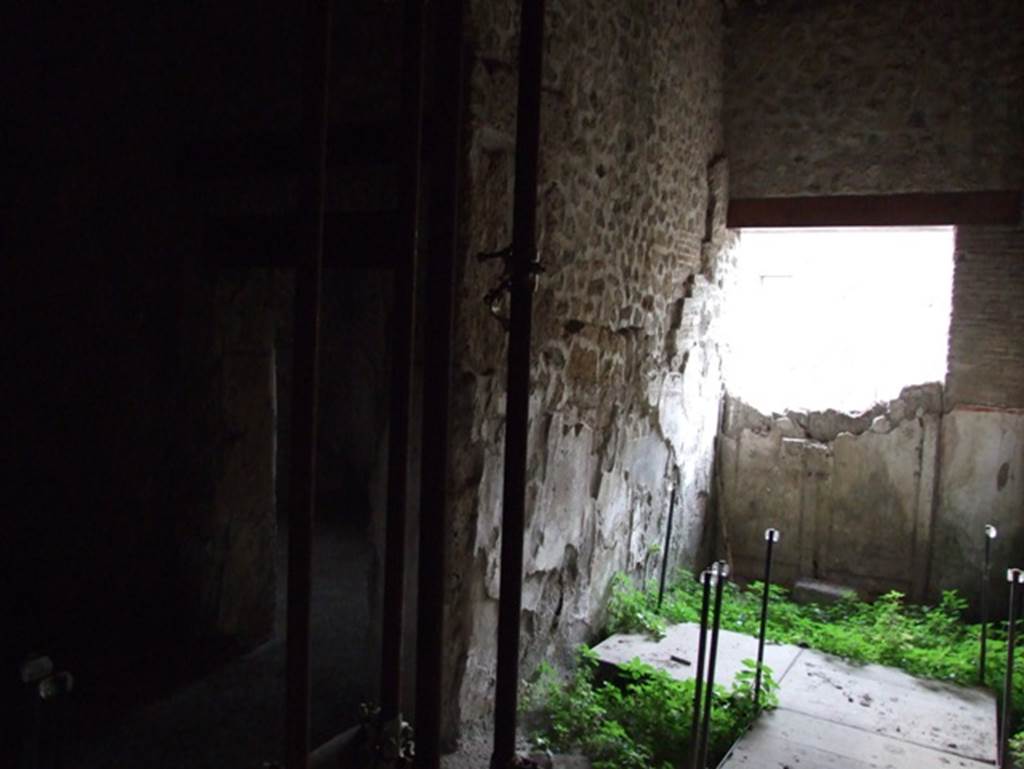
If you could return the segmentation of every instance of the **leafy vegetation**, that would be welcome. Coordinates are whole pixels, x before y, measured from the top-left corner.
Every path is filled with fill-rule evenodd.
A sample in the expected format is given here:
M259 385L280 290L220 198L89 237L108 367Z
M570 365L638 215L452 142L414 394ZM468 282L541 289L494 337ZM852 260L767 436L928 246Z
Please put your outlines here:
M566 682L546 663L525 692L524 708L542 715L533 736L540 747L562 752L579 750L590 757L596 769L666 769L683 764L689 753L694 683L676 681L667 674L637 660L622 666L615 680L601 680L595 653L582 646L577 667ZM850 597L830 606L795 604L784 589L772 585L767 636L770 641L808 646L852 661L896 666L914 675L969 685L977 684L979 628L962 620L967 602L954 591L946 591L936 607L908 605L900 592L889 592L870 604ZM667 591L659 610L653 581L646 590L636 589L625 575L616 575L608 610L606 633L644 633L661 638L669 624L700 621L701 587L693 578L683 578ZM754 719L753 691L754 663L747 659L731 690L716 685L709 748L711 759L721 756ZM757 635L763 586L754 582L745 590L727 582L722 608L722 628ZM1007 625L996 623L990 627L985 680L999 689L1005 673ZM1016 658L1013 697L1018 730L1024 726L1024 653ZM778 702L770 669L762 683L762 705L771 708ZM1019 766L1024 766L1024 730L1011 739L1011 750Z
M1024 766L1024 731L1020 731L1011 738L1009 746L1015 766Z
M636 660L621 667L615 681L599 680L597 658L588 647L581 647L578 664L571 678L564 682L550 665L542 665L538 676L524 691L524 709L542 712L542 720L534 735L537 746L559 752L580 751L589 756L595 769L670 769L683 764L690 751L694 681L676 681L666 673ZM722 755L756 716L753 699L754 662L748 659L731 690L715 686L708 754L714 759ZM762 705L772 707L776 702L775 685L767 667L762 682Z
M804 645L857 662L881 664L900 668L914 675L972 685L977 683L980 626L966 623L962 618L967 602L954 591L945 591L937 607L907 605L901 592L889 592L870 604L852 597L829 606L795 604L784 589L772 585L767 637L772 642ZM639 590L624 576L618 575L609 606L608 631L662 635L668 624L699 621L702 589L694 578L682 579L665 594L661 611L657 611L655 589ZM722 608L722 628L754 635L758 634L763 584L754 582L745 591L728 582ZM1005 674L1007 647L1007 624L990 625L985 677L988 684L1000 690ZM1016 654L1013 699L1017 723L1024 713L1024 654ZM1016 749L1024 754L1024 731L1016 736Z

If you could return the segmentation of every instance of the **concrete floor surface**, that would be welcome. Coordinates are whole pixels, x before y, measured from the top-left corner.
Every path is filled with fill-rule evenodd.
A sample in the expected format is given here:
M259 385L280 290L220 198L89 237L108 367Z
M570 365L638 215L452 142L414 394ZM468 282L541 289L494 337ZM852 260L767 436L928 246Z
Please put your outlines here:
M877 665L857 665L820 652L789 645L767 645L765 659L779 685L779 709L764 714L724 759L719 769L933 769L994 766L996 758L996 700L993 692L977 687L963 687L939 681L916 678L901 671ZM699 627L691 622L669 627L664 638L656 641L641 635L615 635L594 648L601 663L613 666L637 657L681 680L695 677ZM729 688L744 659L757 658L756 638L721 630L715 681Z

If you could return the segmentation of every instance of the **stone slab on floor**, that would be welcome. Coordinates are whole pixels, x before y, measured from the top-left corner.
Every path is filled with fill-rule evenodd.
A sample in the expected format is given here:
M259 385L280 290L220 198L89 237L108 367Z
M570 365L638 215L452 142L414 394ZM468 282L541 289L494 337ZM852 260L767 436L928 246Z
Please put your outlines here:
M637 658L644 662L667 672L677 680L693 679L695 674L699 635L699 625L695 623L682 623L668 628L664 638L657 640L645 635L633 634L618 634L610 637L593 649L602 664L617 666ZM715 678L715 682L729 688L737 674L744 669L742 660L757 658L757 642L754 637L721 629L720 633ZM795 646L768 644L765 650L765 664L772 669L774 680L780 681L803 649Z
M992 765L961 756L784 709L780 709L762 715L748 733L741 738L719 765L719 769L992 769Z
M938 681L916 678L898 670L881 666L852 664L834 656L805 649L790 669L779 691L779 703L781 708L843 724L857 729L981 761L994 762L996 757L996 702L992 692L979 688L963 687Z

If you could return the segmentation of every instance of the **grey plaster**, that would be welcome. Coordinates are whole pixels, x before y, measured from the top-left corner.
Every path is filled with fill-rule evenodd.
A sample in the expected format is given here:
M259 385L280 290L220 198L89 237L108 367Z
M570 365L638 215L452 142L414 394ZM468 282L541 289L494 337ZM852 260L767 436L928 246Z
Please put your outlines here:
M752 728L734 747L721 763L718 769L795 769L799 767L818 769L990 769L992 764L925 747L788 710L782 709L762 715Z
M720 439L721 496L720 509L724 552L741 578L758 579L763 569L764 529L774 527L782 531L782 540L775 550L775 580L790 587L801 579L821 580L849 587L870 595L896 589L918 600L925 596L934 501L942 396L940 384L905 388L900 397L856 416L835 412L791 412L781 418L763 415L729 398L725 430Z
M629 634L615 634L593 648L595 653L602 664L614 666L636 659L666 671L676 680L687 680L695 677L699 639L699 624L683 623L668 628L664 637L658 640L643 635ZM756 638L726 630L720 630L715 681L727 687L731 686L737 674L745 669L743 661L756 659L757 643ZM765 663L778 681L783 677L797 659L802 649L792 645L767 644L765 650Z
M916 678L896 669L875 665L856 665L831 656L806 649L796 661L780 688L779 699L781 708L828 721L839 722L849 727L981 761L994 761L996 744L996 712L994 695L990 691Z

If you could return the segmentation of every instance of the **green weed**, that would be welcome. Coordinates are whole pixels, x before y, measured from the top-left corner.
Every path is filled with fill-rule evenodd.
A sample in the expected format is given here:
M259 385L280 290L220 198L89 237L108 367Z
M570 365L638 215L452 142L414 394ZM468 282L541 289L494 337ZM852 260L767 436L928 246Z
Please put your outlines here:
M533 737L538 747L559 752L580 751L590 758L595 769L671 769L682 764L690 752L694 681L676 681L666 673L636 660L619 667L615 681L599 680L597 659L589 648L581 647L578 663L569 681L562 681L550 665L542 665L536 679L525 688L524 705L526 709L543 712L542 720ZM709 735L709 754L716 763L756 716L753 701L754 661L745 659L745 670L741 671L731 691L717 685L714 690L711 727ZM775 685L769 669L765 669L762 685L762 706L771 707L775 704Z
M829 606L795 604L785 589L772 585L766 637L772 642L802 645L862 663L875 663L900 668L913 675L968 685L977 685L980 626L963 621L967 602L953 590L944 592L938 606L907 605L902 594L894 590L869 603L851 597ZM702 587L688 574L666 592L661 612L656 612L653 589L636 589L627 579L616 580L611 602L609 629L614 625L617 632L662 632L667 624L699 621ZM763 584L754 581L744 590L728 582L722 608L722 628L754 635L758 633ZM990 626L986 671L987 684L999 689L1005 675L1007 625L998 623ZM1013 697L1015 715L1024 714L1024 655L1016 655Z

